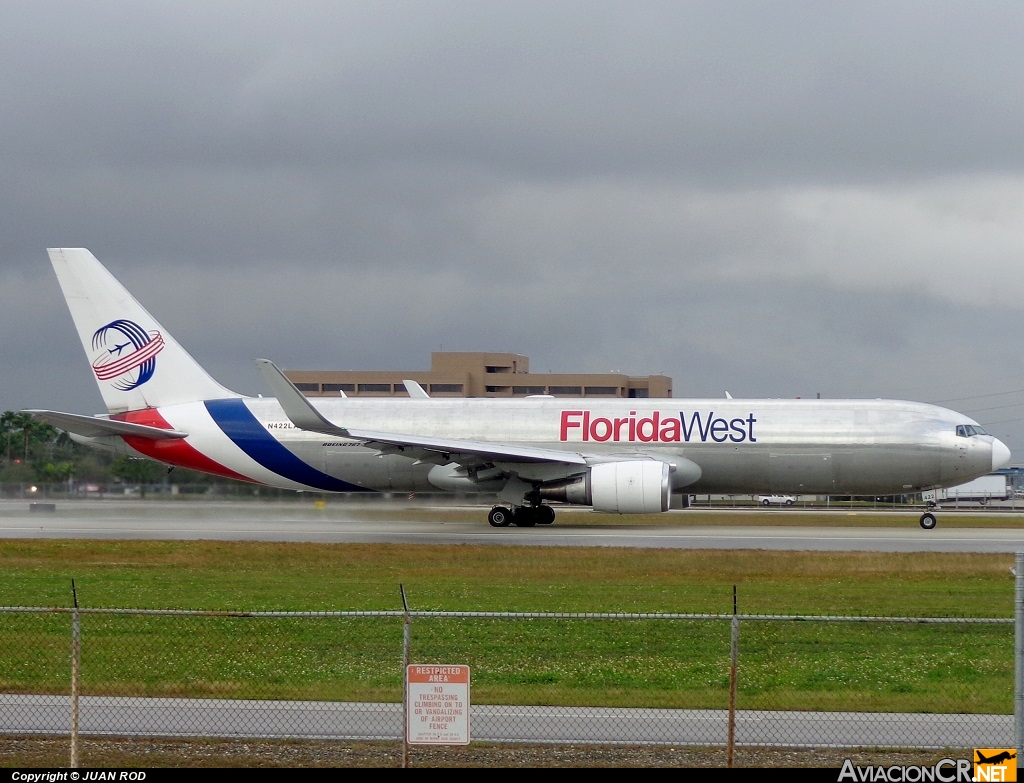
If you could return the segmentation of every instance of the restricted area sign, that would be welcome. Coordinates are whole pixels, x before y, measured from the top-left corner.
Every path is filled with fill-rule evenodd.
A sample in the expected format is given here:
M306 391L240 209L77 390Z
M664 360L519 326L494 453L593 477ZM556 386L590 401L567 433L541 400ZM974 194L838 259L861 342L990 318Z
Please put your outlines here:
M464 665L408 665L407 670L407 742L411 744L470 744L469 718L470 706L469 692L470 678L470 668Z

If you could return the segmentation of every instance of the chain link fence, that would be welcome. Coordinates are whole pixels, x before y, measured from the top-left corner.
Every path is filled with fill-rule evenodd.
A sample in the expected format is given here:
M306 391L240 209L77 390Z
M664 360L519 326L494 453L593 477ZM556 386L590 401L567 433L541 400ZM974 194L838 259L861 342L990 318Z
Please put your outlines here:
M713 615L444 612L227 612L0 607L0 734L143 737L180 737L403 741L403 663L468 664L472 673L470 723L473 742L725 746L944 748L1014 747L1015 640L1013 619Z

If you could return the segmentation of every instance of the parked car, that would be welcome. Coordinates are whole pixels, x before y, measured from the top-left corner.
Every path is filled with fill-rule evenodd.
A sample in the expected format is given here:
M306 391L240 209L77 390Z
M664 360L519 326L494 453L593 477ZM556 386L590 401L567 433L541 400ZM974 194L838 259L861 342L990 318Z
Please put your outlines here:
M761 495L756 497L759 503L765 506L776 505L781 505L790 506L794 504L796 500L795 496L785 495Z

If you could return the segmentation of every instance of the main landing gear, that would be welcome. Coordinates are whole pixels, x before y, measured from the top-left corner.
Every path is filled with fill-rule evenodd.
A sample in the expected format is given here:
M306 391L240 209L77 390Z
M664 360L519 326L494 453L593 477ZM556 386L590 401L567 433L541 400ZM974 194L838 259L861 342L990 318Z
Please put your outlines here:
M521 527L532 527L536 525L548 525L553 523L555 519L555 510L550 506L541 504L537 506L521 506L510 509L502 506L496 506L488 513L488 523L494 527L506 527L512 524Z

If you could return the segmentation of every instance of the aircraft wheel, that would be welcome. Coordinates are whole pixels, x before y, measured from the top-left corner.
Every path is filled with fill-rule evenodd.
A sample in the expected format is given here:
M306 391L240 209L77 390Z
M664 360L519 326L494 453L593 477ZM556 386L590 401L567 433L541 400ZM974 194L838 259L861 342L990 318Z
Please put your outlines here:
M937 518L930 512L926 512L921 517L919 521L920 524L923 529L930 530L935 528L937 524Z
M513 521L516 526L521 527L532 527L536 525L538 521L538 515L535 509L527 506L523 506L515 509L513 512Z
M555 521L555 511L551 506L543 505L537 508L538 516L538 524L549 525Z
M511 524L513 517L511 510L500 506L496 506L489 511L488 520L489 524L494 527L506 527Z

